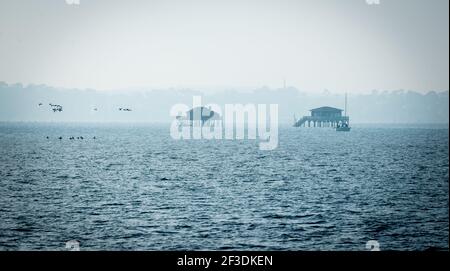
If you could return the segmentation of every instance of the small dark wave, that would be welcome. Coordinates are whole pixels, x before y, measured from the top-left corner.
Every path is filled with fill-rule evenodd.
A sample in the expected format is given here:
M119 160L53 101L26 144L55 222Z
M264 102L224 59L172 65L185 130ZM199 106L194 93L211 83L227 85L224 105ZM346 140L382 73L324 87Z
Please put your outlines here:
M102 204L103 207L110 206L121 206L125 205L122 203L117 202L113 203L108 203Z
M179 233L176 231L160 230L156 230L152 232L154 233L164 235L169 235Z
M382 225L376 225L372 228L371 229L370 231L375 233L379 233L387 230L388 228L389 230L389 225L385 224L380 224Z
M226 245L225 246L221 246L217 249L220 250L234 250L238 248L239 247L234 246Z
M266 249L267 247L267 246L256 244L246 244L240 243L236 245L239 246L237 247L244 249Z
M175 229L190 229L193 227L189 225L184 225L186 224L182 225L179 225L175 226Z
M14 228L11 230L18 232L32 232L36 229L32 228Z
M106 169L109 169L113 167L119 166L123 166L125 164L121 163L109 163L106 167Z
M55 177L58 179L67 179L71 177L68 175L59 175Z
M310 217L315 216L314 214L295 215L288 215L274 214L271 214L263 216L263 218L274 219L298 219Z
M253 224L251 224L247 226L247 230L253 230L257 228L257 225L252 223Z
M142 233L134 233L132 234L128 234L123 236L124 239L129 239L140 238L146 235Z

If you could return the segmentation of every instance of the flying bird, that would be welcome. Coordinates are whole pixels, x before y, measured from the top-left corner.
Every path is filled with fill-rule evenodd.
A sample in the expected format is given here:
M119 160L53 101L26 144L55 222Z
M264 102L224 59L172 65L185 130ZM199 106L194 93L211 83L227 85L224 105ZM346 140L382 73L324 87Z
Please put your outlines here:
M63 107L61 105L55 104L50 104L52 103L48 104L52 107L53 112L61 112L63 111Z

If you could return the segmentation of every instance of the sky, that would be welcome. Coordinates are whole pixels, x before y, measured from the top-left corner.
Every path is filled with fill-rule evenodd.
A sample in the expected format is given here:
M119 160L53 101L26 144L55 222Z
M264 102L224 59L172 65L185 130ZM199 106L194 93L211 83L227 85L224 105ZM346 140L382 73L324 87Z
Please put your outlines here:
M240 87L281 87L286 84L307 92L321 92L326 89L331 91L360 93L375 90L388 90L403 89L423 92L449 90L449 0L380 0L378 4L369 5L367 0L220 0L77 0L0 0L0 80L8 83L45 84L57 87L108 90L138 87L161 88L194 88L198 89Z

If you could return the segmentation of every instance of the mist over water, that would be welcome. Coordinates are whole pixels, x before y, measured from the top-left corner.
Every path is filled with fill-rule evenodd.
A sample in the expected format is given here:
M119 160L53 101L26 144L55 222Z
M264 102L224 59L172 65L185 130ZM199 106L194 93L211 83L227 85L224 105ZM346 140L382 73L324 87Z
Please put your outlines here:
M292 125L294 120L294 114L297 118L310 114L309 110L323 106L329 106L344 109L344 93L337 93L325 90L318 93L303 91L294 87L278 88L270 88L266 87L237 89L229 88L213 91L190 89L159 89L143 88L139 89L107 92L94 90L64 89L42 85L7 84L0 82L0 121L36 121L59 122L169 122L173 120L169 113L171 107L176 104L181 103L192 106L194 96L201 96L203 104L212 103L217 104L223 108L225 104L278 104L279 112L279 122ZM393 123L397 124L408 123L449 123L449 94L448 89L422 92L406 90L382 91L375 90L368 93L348 93L348 114L352 123ZM51 110L49 103L58 104L63 107L63 111L55 113ZM118 111L119 108L131 108L131 112Z
M81 250L333 250L364 250L367 240L378 240L381 250L424 250L429 248L448 249L449 233L448 194L449 152L448 126L409 126L397 127L377 125L353 126L351 133L338 133L329 128L306 128L280 127L278 149L260 152L257 141L241 140L171 140L168 125L130 124L46 124L0 123L0 250L64 250L66 241L79 240ZM83 140L68 140L72 136L83 136Z

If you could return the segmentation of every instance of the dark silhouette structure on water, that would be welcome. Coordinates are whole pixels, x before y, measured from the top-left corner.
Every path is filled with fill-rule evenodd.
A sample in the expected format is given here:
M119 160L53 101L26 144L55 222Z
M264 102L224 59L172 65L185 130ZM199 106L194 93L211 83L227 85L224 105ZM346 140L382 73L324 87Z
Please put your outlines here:
M201 125L218 120L221 120L221 115L216 112L210 109L211 108L201 107L196 107L186 112L186 116L179 116L175 118L180 122L180 124L192 125L196 122L201 123Z
M304 116L297 120L294 115L294 127L302 127L300 126L309 127L332 127L336 129L336 131L342 132L346 132L350 131L349 121L349 117L347 115L347 92L345 95L345 111L341 109L336 108L327 106L311 109L311 116ZM344 115L342 115L342 111L344 111Z
M326 107L321 107L310 110L312 115L308 116L304 116L299 119L295 119L294 127L335 127L348 126L349 121L349 117L342 114L342 109L325 106Z

